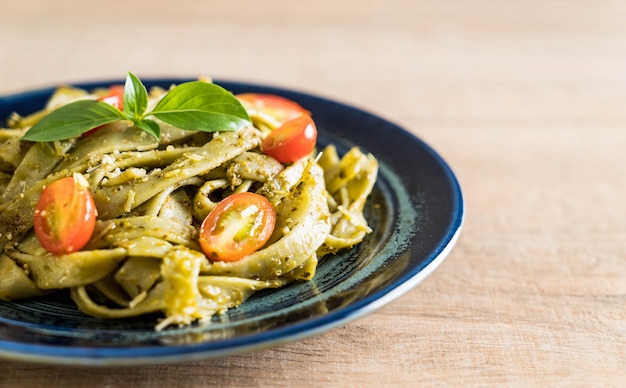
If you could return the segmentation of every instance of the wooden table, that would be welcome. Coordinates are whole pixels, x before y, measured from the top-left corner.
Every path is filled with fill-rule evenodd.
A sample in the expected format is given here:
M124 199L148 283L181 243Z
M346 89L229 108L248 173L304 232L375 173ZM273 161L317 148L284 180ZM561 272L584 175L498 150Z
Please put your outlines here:
M123 77L128 69L143 77L167 75L188 76L203 75L289 87L343 101L381 115L406 127L434 147L451 165L462 184L467 210L465 227L458 244L446 261L423 283L389 305L344 326L307 339L266 350L222 358L175 364L123 368L94 368L38 365L12 361L0 361L0 383L6 387L159 386L434 386L618 386L626 381L626 8L621 1L359 0L319 0L314 2L260 1L52 1L6 0L0 3L0 95L65 81Z

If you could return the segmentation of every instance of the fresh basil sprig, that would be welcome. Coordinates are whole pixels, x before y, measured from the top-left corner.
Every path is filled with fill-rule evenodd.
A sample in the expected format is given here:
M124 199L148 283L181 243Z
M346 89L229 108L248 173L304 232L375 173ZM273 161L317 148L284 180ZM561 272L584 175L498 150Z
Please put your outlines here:
M93 100L79 100L63 106L48 114L26 132L22 140L41 142L63 140L78 136L99 126L120 120L129 120L137 127L153 135L156 139L160 139L160 128L157 122L148 118L152 116L172 125L185 130L196 130L208 132L223 131L234 131L250 125L250 119L245 109L232 93L215 84L198 81L186 82L172 88L151 111L147 112L148 96L146 88L136 76L129 72L125 81L124 96L124 110L122 111L104 102Z

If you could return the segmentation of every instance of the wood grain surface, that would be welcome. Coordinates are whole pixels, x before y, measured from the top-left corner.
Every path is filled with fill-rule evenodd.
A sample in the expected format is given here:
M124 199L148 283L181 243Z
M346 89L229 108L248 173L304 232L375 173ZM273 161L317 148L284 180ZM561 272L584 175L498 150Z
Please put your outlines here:
M202 75L283 86L329 97L372 111L406 127L436 149L448 161L462 184L467 210L465 227L457 246L443 264L422 284L378 311L320 335L265 350L235 356L175 364L113 368L60 367L5 360L0 362L0 385L8 387L162 386L173 387L311 386L320 387L399 386L622 386L626 381L626 7L625 1L358 0L278 1L151 1L5 0L0 3L0 95L65 82L123 76L128 69L143 77L167 75L190 76Z

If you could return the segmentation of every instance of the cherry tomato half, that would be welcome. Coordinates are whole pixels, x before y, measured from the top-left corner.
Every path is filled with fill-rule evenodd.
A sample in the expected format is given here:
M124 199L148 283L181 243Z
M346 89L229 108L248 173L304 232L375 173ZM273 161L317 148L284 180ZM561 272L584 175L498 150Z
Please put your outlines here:
M295 102L277 95L268 94L246 93L236 95L237 98L250 104L256 109L264 112L275 118L281 123L302 115L310 115L310 112Z
M98 100L106 103L113 106L122 111L123 111L124 93L125 88L124 85L114 85L109 87L109 93L106 95L98 98Z
M265 244L273 232L276 219L275 210L266 198L258 194L247 192L240 192L232 195L224 199L210 212L201 225L199 241L203 251L208 258L213 261L236 261L257 250Z
M109 91L107 95L98 98L98 101L104 102L122 111L123 111L124 92L125 88L124 85L114 85L109 87ZM99 130L103 126L99 126L88 131L83 134L83 136L88 136L94 133Z
M274 158L282 163L291 163L306 156L312 152L315 147L317 136L317 129L311 117L307 115L304 115L288 121L278 128L272 131L263 141L261 145L262 152Z
M34 230L43 248L56 255L72 253L83 248L89 240L95 227L97 212L92 196L88 189L88 183L82 175L77 174L72 177L67 177L56 181L49 185L42 191L34 212Z

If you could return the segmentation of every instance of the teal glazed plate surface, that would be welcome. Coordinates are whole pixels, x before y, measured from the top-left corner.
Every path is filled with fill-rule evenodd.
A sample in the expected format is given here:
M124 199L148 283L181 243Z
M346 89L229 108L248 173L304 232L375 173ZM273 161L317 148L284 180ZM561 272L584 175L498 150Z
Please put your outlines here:
M424 142L404 129L378 116L338 102L286 89L218 80L216 83L235 93L251 92L277 94L298 102L312 113L319 132L319 148L333 142L341 155L354 145L376 156L380 165L378 180L366 206L365 215L373 231L362 243L352 249L322 259L313 281L294 283L280 289L258 292L243 304L214 319L208 324L154 331L154 326L159 316L154 315L124 320L105 320L87 316L79 312L66 293L61 292L42 298L10 303L0 301L0 357L23 361L78 365L123 365L171 362L223 356L277 345L307 337L346 323L389 303L415 286L432 273L451 251L459 236L464 218L464 205L458 181L446 162ZM5 121L13 111L25 115L41 109L55 88L48 88L0 97L0 121ZM164 78L143 80L147 87L156 86L166 87L189 80ZM124 83L114 80L73 84L86 89Z

